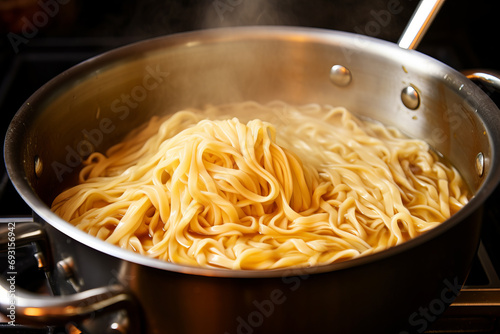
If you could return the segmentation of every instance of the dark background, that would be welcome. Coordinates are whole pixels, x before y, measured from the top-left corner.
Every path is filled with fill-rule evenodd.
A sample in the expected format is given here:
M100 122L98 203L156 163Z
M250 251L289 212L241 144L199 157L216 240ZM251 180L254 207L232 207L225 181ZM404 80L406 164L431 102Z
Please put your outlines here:
M77 44L100 44L105 49L147 38L191 30L240 25L294 25L325 28L366 34L393 42L397 41L417 5L417 0L278 0L135 0L0 0L1 68L5 71L17 53L29 51L52 38L52 44L70 48ZM498 2L491 0L449 0L444 5L418 49L458 69L480 66L500 68L496 53L496 45L500 28L498 24ZM13 32L24 38L22 30L27 21L33 23L37 31L15 49L12 42ZM397 7L399 12L381 23L379 31L370 30L370 22L377 21L376 16L391 6ZM40 11L46 12L48 20L44 22L44 15ZM52 12L43 8L56 8Z

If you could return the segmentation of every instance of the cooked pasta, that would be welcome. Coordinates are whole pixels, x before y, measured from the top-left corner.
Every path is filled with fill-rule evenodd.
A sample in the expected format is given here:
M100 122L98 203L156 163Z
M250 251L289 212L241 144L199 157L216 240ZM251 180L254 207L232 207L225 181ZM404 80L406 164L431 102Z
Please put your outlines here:
M274 102L264 105L252 101L219 106L211 106L201 110L183 110L163 118L155 117L104 153L93 153L85 160L79 176L79 184L66 190L54 199L52 208L58 215L80 229L120 247L152 257L181 264L234 269L268 269L324 265L374 253L402 243L435 227L459 210L468 200L467 188L457 170L441 161L425 142L403 136L398 130L375 123L362 121L343 108L317 105L292 106L282 102Z

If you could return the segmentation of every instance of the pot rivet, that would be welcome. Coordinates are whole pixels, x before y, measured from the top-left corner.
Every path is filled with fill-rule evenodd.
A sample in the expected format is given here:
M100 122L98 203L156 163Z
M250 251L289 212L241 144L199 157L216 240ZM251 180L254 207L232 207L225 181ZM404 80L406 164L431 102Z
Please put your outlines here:
M401 99L403 103L408 109L415 110L420 106L420 97L418 92L413 86L409 86L405 88L404 88L401 93Z
M352 77L350 70L345 67L341 65L333 65L330 71L330 79L332 83L338 86L344 87L350 84Z
M34 170L36 177L41 177L43 170L43 165L42 161L39 156L35 156L34 161Z
M479 152L476 157L476 171L479 177L483 176L484 172L484 156L482 152Z

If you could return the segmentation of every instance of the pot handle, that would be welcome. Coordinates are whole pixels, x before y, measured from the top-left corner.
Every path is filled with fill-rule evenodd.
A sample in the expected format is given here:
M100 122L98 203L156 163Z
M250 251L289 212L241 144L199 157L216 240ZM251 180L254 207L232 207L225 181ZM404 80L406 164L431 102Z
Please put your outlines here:
M469 79L476 83L478 83L488 91L486 92L494 92L492 91L500 92L500 72L492 70L486 69L468 69L461 72Z
M60 296L45 296L26 291L15 286L15 283L9 277L5 278L3 276L0 280L0 311L10 319L9 324L16 325L16 321L19 317L28 324L37 325L64 325L69 323L82 321L90 317L96 312L103 312L123 310L127 311L128 319L128 327L127 332L134 333L140 333L140 322L138 318L138 312L135 302L129 293L120 285L113 285L89 290L70 295Z
M445 0L421 0L406 27L398 42L398 46L405 49L416 49L443 4L444 4Z
M141 333L140 310L136 301L130 293L122 286L117 284L88 290L69 295L57 296L39 295L16 286L15 249L30 243L34 245L35 249L34 255L40 269L49 270L43 254L41 247L45 248L48 244L47 238L42 225L33 222L32 218L19 218L17 219L0 219L0 252L7 253L8 266L4 274L0 276L0 311L10 320L8 324L17 325L16 321L20 319L30 325L65 325L69 323L82 321L91 318L97 312L119 311L123 310L127 312L127 321L125 331L131 333Z

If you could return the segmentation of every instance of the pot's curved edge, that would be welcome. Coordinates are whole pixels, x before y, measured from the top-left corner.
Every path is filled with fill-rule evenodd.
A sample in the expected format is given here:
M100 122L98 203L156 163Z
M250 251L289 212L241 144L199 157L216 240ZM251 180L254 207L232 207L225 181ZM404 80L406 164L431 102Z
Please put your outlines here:
M344 32L337 32L313 28L277 27L242 27L240 28L222 28L204 31L189 32L138 42L112 50L87 60L64 72L47 83L29 98L16 115L7 132L4 148L4 155L7 171L16 189L38 216L65 234L95 249L115 257L143 265L160 269L205 276L230 277L277 277L287 275L320 273L348 268L383 259L405 251L440 235L460 222L462 217L467 216L476 211L493 191L500 180L500 171L497 153L498 149L492 149L491 171L486 177L479 191L461 211L439 226L420 236L405 243L377 253L344 262L310 268L236 271L225 269L201 268L175 264L147 257L122 249L91 236L76 228L59 217L36 195L23 174L21 156L14 143L20 140L23 131L28 126L26 122L34 102L41 98L46 90L50 90L53 86L60 85L60 81L73 75L82 73L86 70L126 55L131 51L149 52L157 48L172 45L194 45L189 43L211 42L239 37L243 34L255 38L274 35L284 38L313 37L319 41L330 42L334 40L338 43L347 41L353 45L363 45L363 48L373 42L383 48L377 52L391 50L396 53L389 53L389 57L397 57L398 52L405 52L413 57L424 57L425 61L441 66L438 61L412 50L401 49L392 43L365 36ZM488 135L495 146L500 147L500 115L491 114L487 115L488 126L492 129ZM447 71L457 78L453 85L465 85L474 89L474 85L458 72L448 67ZM477 93L480 98L485 98L481 103L482 108L492 108L498 110L486 94ZM462 76L466 81L462 82Z

